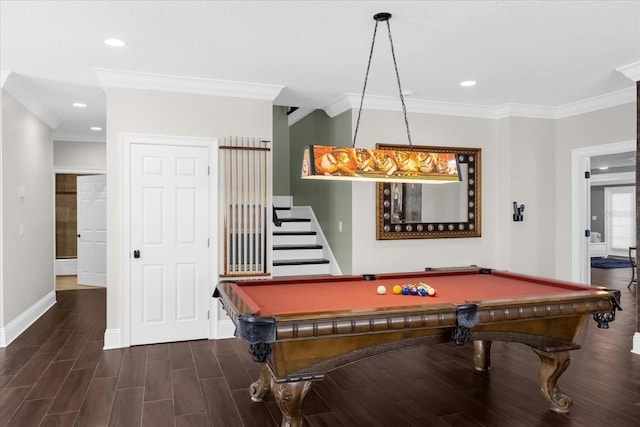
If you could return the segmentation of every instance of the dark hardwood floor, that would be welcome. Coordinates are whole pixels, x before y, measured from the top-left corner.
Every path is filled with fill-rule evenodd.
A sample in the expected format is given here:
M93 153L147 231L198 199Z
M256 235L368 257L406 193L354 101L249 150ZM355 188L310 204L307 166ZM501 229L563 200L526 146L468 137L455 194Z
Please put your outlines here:
M102 351L105 325L105 290L58 291L58 303L7 348L0 349L0 426L227 426L234 427L277 426L280 422L280 412L271 396L265 403L251 403L247 388L258 375L244 344L237 340L199 341L151 345ZM588 319L580 340L581 349L572 352L571 364L559 381L560 388L575 400L569 415L551 412L537 387L538 358L527 346L511 343L494 343L492 350L492 369L487 375L473 372L471 345L442 344L391 353L353 364L330 373L325 380L314 383L304 403L305 425L338 427L409 426L640 426L640 356L630 353L635 326L635 288L627 289L630 272L626 269L604 270L594 269L592 282L622 290L622 310L608 330L597 329L594 320Z

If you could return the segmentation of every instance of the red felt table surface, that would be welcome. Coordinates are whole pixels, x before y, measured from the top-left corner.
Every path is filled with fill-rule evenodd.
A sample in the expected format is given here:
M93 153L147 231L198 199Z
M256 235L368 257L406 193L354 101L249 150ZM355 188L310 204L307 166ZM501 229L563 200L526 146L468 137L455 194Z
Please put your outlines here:
M574 294L581 291L590 291L588 287L561 282L536 279L525 276L493 274L466 274L458 275L398 277L386 277L382 274L378 280L300 281L291 280L281 281L267 281L243 282L233 285L235 290L252 309L257 316L272 316L307 313L379 310L431 304L463 304L467 302L497 299L516 299L530 297L556 296L563 294ZM413 284L424 282L437 290L437 297L428 297L392 294L392 286ZM387 288L386 295L377 295L377 289L381 284Z

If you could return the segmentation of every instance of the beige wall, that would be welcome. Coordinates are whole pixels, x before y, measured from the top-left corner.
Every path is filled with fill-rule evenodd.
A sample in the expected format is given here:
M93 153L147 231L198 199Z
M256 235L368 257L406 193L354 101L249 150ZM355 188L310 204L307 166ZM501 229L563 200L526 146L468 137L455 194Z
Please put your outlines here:
M54 141L53 146L53 167L57 170L68 170L79 171L83 170L102 171L106 170L106 144L98 142Z
M506 246L501 248L501 256L508 252L508 260L502 260L505 268L516 272L554 278L556 256L554 248L555 224L555 160L553 156L555 140L555 120L520 118L510 118L500 121L501 130L508 123L508 140L500 141L500 153L508 161L497 170L501 185L506 186L500 194L499 213L499 228L502 233L508 233L507 240L502 241ZM524 220L520 222L513 222L513 201L525 205Z
M271 138L273 111L271 102L201 95L127 89L107 88L107 167L108 209L107 218L108 236L107 271L107 330L119 330L122 326L122 263L124 259L121 222L122 215L121 178L124 173L122 169L122 134L130 134L189 137L220 138L231 136L241 136Z
M555 222L556 232L555 244L556 254L556 270L555 275L558 279L571 280L572 253L571 238L572 221L571 204L571 157L573 149L605 144L636 140L636 103L631 103L562 119L556 121L555 153L556 184L555 188L556 208Z
M461 238L377 241L375 227L375 184L354 181L352 203L353 219L353 274L400 271L422 270L426 267L460 266L474 264L500 268L504 267L497 256L499 236L498 185L499 179L498 166L497 122L493 120L445 116L413 113L408 115L413 145L476 147L482 148L482 238ZM402 113L366 110L362 116L356 146L373 148L377 142L408 144L407 135ZM356 113L353 117L355 129Z
M353 218L359 219L353 223L353 274L421 269L427 266L454 266L474 264L571 281L571 149L631 140L635 139L635 104L628 104L559 120L520 118L514 117L497 120L418 114L409 114L413 144L420 145L470 146L482 148L482 237L461 239L375 241L375 185L353 182ZM407 144L406 130L400 112L364 111L366 119L361 121L357 147L373 147L376 142ZM513 201L526 205L523 222L513 222L512 217Z
M52 130L11 96L2 91L2 162L0 175L2 176L2 250L1 269L2 273L1 296L2 313L0 327L4 327L48 295L54 291L54 204L53 155ZM24 189L24 197L20 197L20 189Z

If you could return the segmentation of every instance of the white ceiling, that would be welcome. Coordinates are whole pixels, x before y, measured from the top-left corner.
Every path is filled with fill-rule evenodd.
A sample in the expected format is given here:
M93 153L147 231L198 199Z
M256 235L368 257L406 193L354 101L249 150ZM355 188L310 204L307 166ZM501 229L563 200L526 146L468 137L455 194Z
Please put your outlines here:
M104 140L104 132L90 133L89 126L105 126L105 98L94 69L98 68L169 75L284 85L275 104L323 109L344 94L361 94L374 25L373 14L384 11L394 14L390 22L403 89L415 92L411 99L497 108L511 103L542 108L558 107L633 88L636 84L615 69L640 61L640 1L132 1L0 1L0 69L12 72L5 83L29 89L34 103L40 104L55 126L54 139ZM385 25L380 25L366 94L396 97L397 88ZM104 38L118 37L126 41L128 46L118 49L103 45ZM476 87L460 88L459 82L470 79L479 81ZM70 106L77 100L90 105L82 111Z

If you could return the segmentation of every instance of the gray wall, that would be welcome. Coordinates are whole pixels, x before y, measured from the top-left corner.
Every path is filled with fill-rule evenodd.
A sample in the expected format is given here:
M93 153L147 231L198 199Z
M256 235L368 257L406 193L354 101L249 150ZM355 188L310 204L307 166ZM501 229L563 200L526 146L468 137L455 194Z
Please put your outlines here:
M601 233L602 241L606 241L605 238L604 214L605 210L604 191L605 186L591 186L591 231ZM593 220L594 215L597 219Z
M290 182L290 152L289 148L290 144L288 118L286 111L286 107L278 106L273 106L273 137L272 141L273 155L273 170L272 174L273 196L287 196L291 195Z
M320 145L351 146L351 111L345 112L333 118L329 118L323 111L317 110L290 127L291 159L290 173L291 191L296 206L311 206L329 243L343 274L351 274L353 258L352 230L353 226L352 215L352 183L348 182L305 180L300 179L303 148L308 145ZM339 223L342 223L342 231L339 230Z

